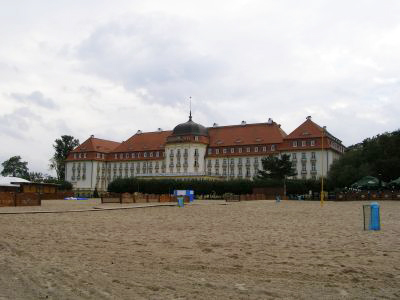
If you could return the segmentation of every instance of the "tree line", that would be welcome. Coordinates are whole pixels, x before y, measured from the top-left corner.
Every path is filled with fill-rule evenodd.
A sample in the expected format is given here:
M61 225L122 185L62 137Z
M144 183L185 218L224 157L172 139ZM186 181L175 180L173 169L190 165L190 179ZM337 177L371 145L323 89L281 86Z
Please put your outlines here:
M341 157L332 164L328 174L329 189L337 189L351 186L356 181L365 176L373 176L385 182L394 180L400 177L400 129L392 132L387 132L364 140L360 143L348 147L346 152Z
M22 178L32 182L55 183L60 184L60 189L72 189L71 183L65 181L65 161L68 155L73 149L79 145L79 140L67 135L63 135L60 139L56 139L53 145L54 153L49 162L49 170L55 170L56 174L56 177L41 172L29 171L28 162L22 160L21 156L17 155L9 158L1 164L3 168L0 174L3 176L10 176Z

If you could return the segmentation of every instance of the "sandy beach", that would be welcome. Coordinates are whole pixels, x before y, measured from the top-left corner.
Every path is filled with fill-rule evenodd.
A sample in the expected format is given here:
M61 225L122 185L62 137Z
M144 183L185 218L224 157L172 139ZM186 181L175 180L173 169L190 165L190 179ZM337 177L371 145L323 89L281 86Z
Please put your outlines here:
M363 230L362 202L328 202L321 208L319 202L295 201L284 201L278 204L273 201L255 201L230 203L197 201L192 205L181 208L168 206L130 209L46 214L0 214L0 299L278 299L400 299L400 202L380 201L382 230L377 232ZM0 208L0 213L33 210L53 210L82 209L96 207L120 207L120 203L103 205L97 200L83 201L60 201L43 201L41 207Z

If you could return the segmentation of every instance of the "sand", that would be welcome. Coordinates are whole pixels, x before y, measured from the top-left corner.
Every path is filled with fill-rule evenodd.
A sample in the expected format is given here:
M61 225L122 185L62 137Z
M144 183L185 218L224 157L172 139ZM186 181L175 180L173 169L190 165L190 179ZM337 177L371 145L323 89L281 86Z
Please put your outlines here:
M279 299L400 299L400 202L381 202L382 231L363 231L362 202L326 202L322 209L318 202L296 201L284 201L278 204L272 201L255 201L230 203L223 205L219 202L196 202L199 204L183 207L159 207L72 213L0 215L0 299ZM43 201L43 206L35 210L57 210L89 208L101 205L98 200L85 201ZM0 208L0 212L32 210L32 208ZM119 207L119 203L102 207Z

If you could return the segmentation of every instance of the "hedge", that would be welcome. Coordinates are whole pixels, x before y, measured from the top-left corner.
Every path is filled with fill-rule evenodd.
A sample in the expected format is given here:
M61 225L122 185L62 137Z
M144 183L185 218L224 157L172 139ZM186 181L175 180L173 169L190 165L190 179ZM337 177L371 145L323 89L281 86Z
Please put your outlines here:
M283 185L283 182L279 180L263 180L259 179L251 180L242 179L220 180L207 180L197 179L187 180L165 179L148 179L126 178L117 178L108 185L108 191L115 193L122 193L126 192L131 193L137 192L153 194L172 194L174 190L183 190L187 189L194 190L197 195L209 195L211 194L222 195L226 193L241 194L251 194L254 187L279 187ZM286 180L287 194L307 194L311 189L314 193L320 190L320 181L312 180Z

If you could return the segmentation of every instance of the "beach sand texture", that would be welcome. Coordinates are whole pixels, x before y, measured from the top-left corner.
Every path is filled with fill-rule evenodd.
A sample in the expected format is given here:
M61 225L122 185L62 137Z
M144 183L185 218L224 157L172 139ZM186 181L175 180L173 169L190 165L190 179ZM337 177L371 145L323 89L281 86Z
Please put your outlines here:
M0 215L0 299L279 299L400 299L400 202L381 201L381 232L363 231L362 202L328 202L321 208L319 202L295 201L254 201L229 203L225 205L199 200L197 205L179 207L162 207L73 213ZM39 210L60 210L102 206L97 200L84 201L44 201ZM30 210L34 208L0 208L0 212ZM119 207L119 203L102 207Z

